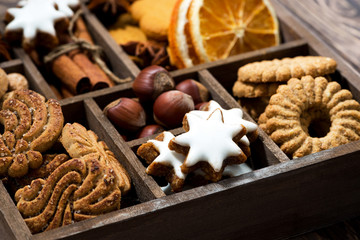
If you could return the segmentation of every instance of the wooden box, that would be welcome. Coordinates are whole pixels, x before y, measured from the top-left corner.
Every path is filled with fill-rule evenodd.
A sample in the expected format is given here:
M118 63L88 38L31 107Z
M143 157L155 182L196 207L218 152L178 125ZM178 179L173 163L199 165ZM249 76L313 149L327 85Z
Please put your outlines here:
M360 145L358 141L291 161L260 128L259 138L251 145L252 155L249 161L254 171L232 178L170 195L165 195L156 181L145 173L145 166L135 153L138 146L147 141L150 137L125 142L119 133L102 112L103 107L116 98L134 96L130 82L110 88L96 91L61 100L66 122L79 122L99 135L100 139L104 140L130 174L132 181L133 189L125 199L121 209L98 217L42 233L32 235L27 227L5 187L0 182L0 227L1 239L173 239L269 239L288 237L348 218L360 215ZM238 68L247 63L259 60L306 55L322 55L334 58L338 64L337 72L332 76L345 88L349 89L356 100L360 102L360 74L355 70L323 42L309 31L280 5L273 2L281 24L282 45L239 55L227 59L171 72L176 81L193 78L203 83L210 91L212 99L216 100L225 108L239 107L238 103L231 95L231 89L236 78ZM139 72L138 68L112 39L94 15L86 11L85 19L96 42L103 47L113 70L118 76L134 78ZM0 64L8 72L18 71L25 74L31 82L31 88L51 99L54 95L45 80L26 54L20 48L13 50L18 59ZM175 134L182 132L180 128L170 130ZM252 121L249 115L245 114L245 119Z

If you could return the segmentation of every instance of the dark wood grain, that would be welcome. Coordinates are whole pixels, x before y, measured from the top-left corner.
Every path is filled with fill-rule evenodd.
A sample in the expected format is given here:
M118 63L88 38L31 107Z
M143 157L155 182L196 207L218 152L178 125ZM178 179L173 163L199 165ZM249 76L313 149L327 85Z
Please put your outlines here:
M284 0L277 0L286 7L304 22L306 23L308 28L313 30L318 35L323 38L326 42L335 48L344 58L348 60L359 70L360 66L360 1L356 0L343 0L339 1L335 0L304 0L300 1Z

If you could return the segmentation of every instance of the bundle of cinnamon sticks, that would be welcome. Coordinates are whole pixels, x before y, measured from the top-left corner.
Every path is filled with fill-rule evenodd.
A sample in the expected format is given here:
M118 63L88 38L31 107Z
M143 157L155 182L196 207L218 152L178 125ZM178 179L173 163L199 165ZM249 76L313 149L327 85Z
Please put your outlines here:
M61 82L60 90L52 86L52 88L58 98L65 98L90 91L104 88L114 86L115 84L97 64L93 62L84 50L77 49L71 51L56 58L51 64L51 69L54 74ZM85 40L92 44L94 43L82 18L80 16L75 23L75 30L74 34L78 39ZM62 36L62 43L72 42L70 36Z

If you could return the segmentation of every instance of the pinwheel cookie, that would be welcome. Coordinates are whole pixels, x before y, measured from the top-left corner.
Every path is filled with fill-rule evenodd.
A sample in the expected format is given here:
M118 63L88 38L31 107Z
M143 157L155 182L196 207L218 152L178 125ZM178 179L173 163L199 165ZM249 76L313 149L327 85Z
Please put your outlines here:
M20 177L25 175L31 167L33 169L40 167L43 161L42 154L52 146L60 134L63 126L64 120L60 104L57 100L51 99L46 102L43 96L31 90L18 90L12 92L7 95L2 105L2 109L0 112L0 121L4 126L4 131L0 140L0 176Z
M321 77L314 78L310 76L306 76L299 79L294 78L288 81L287 85L283 85L279 87L276 94L271 97L269 104L259 119L260 126L280 147L286 154L293 158L301 157L309 154L314 153L360 139L360 104L352 98L352 94L348 90L344 89L336 82L328 82L325 78ZM311 129L315 132L311 132L310 126L316 126ZM322 129L326 131L318 131Z
M97 216L120 208L121 196L129 191L130 187L130 178L125 170L109 150L104 142L98 142L97 136L92 131L88 131L80 124L75 123L73 124L66 124L63 129L60 140L67 152L73 158L68 160L63 156L56 156L44 166L37 173L40 178L34 179L30 184L18 190L15 194L15 199L17 206L25 221L32 233L49 230L54 228Z

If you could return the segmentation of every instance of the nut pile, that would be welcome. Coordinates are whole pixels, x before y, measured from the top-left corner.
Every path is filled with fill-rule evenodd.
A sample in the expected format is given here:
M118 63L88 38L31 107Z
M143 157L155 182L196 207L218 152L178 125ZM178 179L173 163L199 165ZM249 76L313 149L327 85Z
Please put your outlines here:
M176 84L167 70L159 66L154 65L146 68L141 71L133 82L133 91L138 98L134 99L123 97L116 100L107 105L104 109L104 113L109 119L119 130L125 139L146 137L147 136L161 132L165 129L170 129L180 127L185 114L195 109L199 109L203 103L208 101L210 97L209 93L206 87L199 82L192 79L188 79Z

